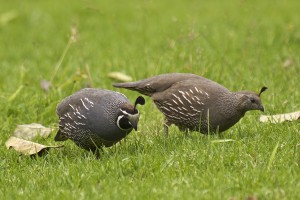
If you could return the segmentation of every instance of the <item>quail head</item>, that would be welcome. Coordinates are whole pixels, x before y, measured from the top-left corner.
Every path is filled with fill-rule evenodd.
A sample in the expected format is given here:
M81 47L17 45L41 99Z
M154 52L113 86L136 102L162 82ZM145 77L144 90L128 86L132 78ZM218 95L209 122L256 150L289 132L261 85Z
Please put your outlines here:
M266 86L262 88L259 94L248 91L232 92L216 82L194 74L174 73L169 74L164 74L148 78L140 81L124 83L117 83L113 85L114 87L130 89L151 97L158 108L165 116L165 133L168 134L168 126L174 124L184 131L197 131L205 134L225 131L238 122L245 114L248 110L256 110L265 111L260 98L261 93L267 89Z
M67 97L58 104L56 112L59 117L59 129L55 138L55 141L62 141L70 139L77 145L80 147L98 154L98 150L104 146L109 147L113 145L128 135L133 129L137 130L139 118L139 112L136 108L137 104L144 105L145 101L143 97L139 96L136 100L134 105L122 94L117 92L101 89L85 88L72 95Z

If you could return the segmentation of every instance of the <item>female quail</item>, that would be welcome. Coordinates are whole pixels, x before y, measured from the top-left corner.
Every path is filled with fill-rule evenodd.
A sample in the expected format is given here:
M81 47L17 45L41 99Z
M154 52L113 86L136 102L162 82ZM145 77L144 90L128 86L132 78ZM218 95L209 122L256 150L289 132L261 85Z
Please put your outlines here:
M114 84L115 87L128 89L137 91L142 94L150 96L158 108L165 116L165 133L168 134L168 126L175 124L181 130L188 131L186 130L197 131L206 134L210 132L221 132L226 130L238 122L245 114L248 110L258 110L265 111L260 98L260 94L268 88L264 87L262 88L259 94L253 92L247 91L231 92L226 88L215 82L200 76L193 74L171 73L169 74L164 74L148 78L140 81L124 83L118 83Z
M59 129L55 138L55 141L62 141L70 139L77 145L82 148L93 151L94 153L98 153L98 149L104 146L109 147L121 140L131 132L134 127L136 131L139 119L139 112L136 108L137 104L144 105L145 101L143 97L138 97L133 106L130 102L123 94L116 92L101 89L85 88L66 98L60 103L58 104L56 112L59 117Z

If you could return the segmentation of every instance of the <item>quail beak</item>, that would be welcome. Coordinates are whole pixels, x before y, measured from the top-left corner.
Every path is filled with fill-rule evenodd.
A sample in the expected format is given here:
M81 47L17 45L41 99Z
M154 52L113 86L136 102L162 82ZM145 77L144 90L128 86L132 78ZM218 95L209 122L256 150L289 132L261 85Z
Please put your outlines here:
M259 108L260 111L264 112L264 107L261 105Z
M135 122L131 122L131 124L135 131L137 131L137 123Z
M137 127L139 120L139 114L135 114L135 115L128 116L129 123L130 123L133 128L137 131Z

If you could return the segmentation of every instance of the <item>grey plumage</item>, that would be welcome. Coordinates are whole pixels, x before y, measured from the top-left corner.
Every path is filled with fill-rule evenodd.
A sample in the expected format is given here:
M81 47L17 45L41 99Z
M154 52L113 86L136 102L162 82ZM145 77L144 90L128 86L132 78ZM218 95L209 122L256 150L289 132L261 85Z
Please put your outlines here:
M260 97L260 93L267 89L264 86L259 94L249 91L231 92L220 84L200 76L193 74L171 73L169 74L164 74L148 78L140 81L124 83L117 83L112 86L133 90L145 95L150 96L158 108L165 116L165 132L168 133L168 126L175 124L181 130L188 131L186 130L198 131L202 133L215 132L221 132L226 130L238 122L248 110L264 110Z
M56 112L59 117L59 129L55 138L56 141L62 141L70 139L77 145L85 149L95 152L100 148L104 146L109 147L121 140L134 129L137 129L137 125L139 120L139 112L136 108L137 103L143 105L145 102L143 97L138 97L134 105L121 93L101 89L85 88L72 95L67 97L58 104Z

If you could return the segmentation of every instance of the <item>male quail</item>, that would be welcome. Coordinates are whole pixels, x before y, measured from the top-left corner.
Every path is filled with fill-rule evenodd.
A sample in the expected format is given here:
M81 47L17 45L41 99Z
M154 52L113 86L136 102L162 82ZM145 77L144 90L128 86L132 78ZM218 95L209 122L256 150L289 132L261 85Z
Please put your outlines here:
M174 124L184 131L198 131L205 134L210 133L221 132L226 130L238 122L248 110L264 110L260 97L261 93L267 89L266 86L262 88L259 94L253 92L247 91L231 92L226 88L215 82L200 76L194 74L174 73L164 74L148 78L140 81L124 83L117 83L112 85L119 88L124 88L137 91L142 94L150 96L158 108L165 116L165 122L164 126L166 135L168 132L168 126Z
M137 127L139 119L139 112L136 108L137 104L144 105L145 101L143 97L139 96L136 100L133 106L128 99L124 95L120 93L102 89L85 88L72 95L67 97L58 104L56 112L59 117L59 129L55 138L55 141L62 141L70 139L77 145L80 147L98 154L98 149L100 149L104 146L109 147L113 145L122 139L134 129L137 130Z

